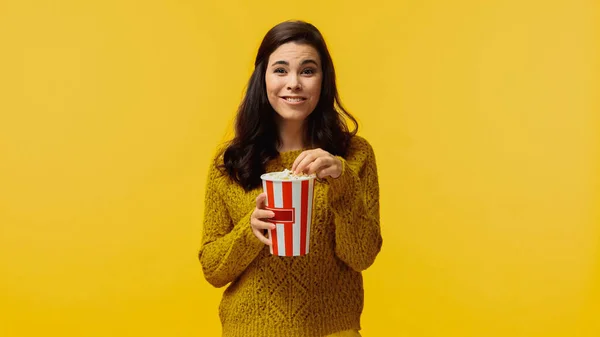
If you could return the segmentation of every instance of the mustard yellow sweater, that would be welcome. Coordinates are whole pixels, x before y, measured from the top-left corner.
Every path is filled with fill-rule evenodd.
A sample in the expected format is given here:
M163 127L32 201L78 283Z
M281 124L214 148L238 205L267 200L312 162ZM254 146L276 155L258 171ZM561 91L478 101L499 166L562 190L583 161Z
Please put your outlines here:
M365 139L355 135L352 140L348 156L342 158L343 168L341 176L336 179L329 178L315 184L313 214L309 254L298 257L282 257L270 255L269 248L254 236L250 226L250 216L255 206L255 199L262 191L261 187L247 192L211 164L206 191L202 242L199 257L206 280L217 288L230 284L224 292L219 311L224 337L319 337L349 329L360 329L360 317L363 307L363 283L361 273L373 263L382 245L379 220L379 191L377 169L373 149ZM266 165L266 172L288 170L301 151L282 152L279 157Z

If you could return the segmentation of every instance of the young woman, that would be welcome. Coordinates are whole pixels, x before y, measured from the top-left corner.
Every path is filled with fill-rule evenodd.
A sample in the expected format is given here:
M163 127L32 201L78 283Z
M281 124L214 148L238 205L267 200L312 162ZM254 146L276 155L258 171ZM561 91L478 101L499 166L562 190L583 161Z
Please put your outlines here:
M202 243L199 255L205 278L215 287L227 286L219 308L224 337L241 337L266 336L291 337L359 336L364 293L361 272L372 265L382 245L379 220L379 192L377 170L373 149L365 139L356 135L357 122L340 104L335 79L333 63L321 33L311 23L291 21L274 26L264 37L255 60L255 68L238 111L234 139L218 152L210 168L207 184ZM275 215L264 207L266 195L262 192L261 173L290 169L296 173L316 174L318 178L315 189L309 254L297 257L283 257L270 254L271 240L263 234L276 226L266 220ZM349 131L345 121L347 117L354 125L354 131Z

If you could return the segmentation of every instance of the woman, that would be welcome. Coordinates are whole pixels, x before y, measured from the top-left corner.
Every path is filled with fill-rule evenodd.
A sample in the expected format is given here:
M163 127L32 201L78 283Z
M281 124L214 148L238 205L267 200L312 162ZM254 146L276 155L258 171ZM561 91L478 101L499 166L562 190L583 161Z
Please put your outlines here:
M382 245L379 222L379 190L374 151L366 140L356 135L357 122L340 104L336 87L333 64L322 35L312 24L295 21L281 23L270 30L262 41L255 62L255 68L237 115L234 139L218 153L210 169L206 192L203 237L199 257L206 280L215 287L230 286L225 290L219 309L224 336L265 336L288 337L359 336L360 318L363 306L363 286L361 272L373 263ZM264 234L274 224L264 221L275 215L264 206L266 195L262 193L260 175L266 172L281 171L287 168L296 173L316 174L319 179L315 189L309 254L298 257L283 257L271 255L268 246L272 243ZM349 131L344 116L356 126L353 132Z

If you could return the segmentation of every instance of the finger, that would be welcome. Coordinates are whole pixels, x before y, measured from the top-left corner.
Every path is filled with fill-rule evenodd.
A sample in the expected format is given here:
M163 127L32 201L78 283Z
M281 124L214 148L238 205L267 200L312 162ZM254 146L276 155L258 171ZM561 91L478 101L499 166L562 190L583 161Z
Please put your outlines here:
M296 172L298 165L311 151L312 150L306 150L308 151L303 151L295 160L292 166L291 170L292 172Z
M269 229L275 229L275 224L268 222L259 220L255 218L251 220L251 227L254 229L260 230Z
M262 193L258 195L256 199L256 208L261 209L262 209L265 207L265 203L266 199L267 198L266 193Z
M325 157L320 157L316 159L307 167L307 174L311 175L312 174L316 173L331 166L332 164L331 160L327 160L329 159Z
M295 171L293 172L296 174L304 173L309 165L317 158L314 154L310 153L312 154L307 154L297 166Z
M275 215L276 214L272 211L267 210L263 209L255 209L253 216L258 219L269 219L274 217Z
M253 232L254 234L259 240L260 241L266 245L270 245L269 246L272 244L270 239L267 239L259 230L253 229Z

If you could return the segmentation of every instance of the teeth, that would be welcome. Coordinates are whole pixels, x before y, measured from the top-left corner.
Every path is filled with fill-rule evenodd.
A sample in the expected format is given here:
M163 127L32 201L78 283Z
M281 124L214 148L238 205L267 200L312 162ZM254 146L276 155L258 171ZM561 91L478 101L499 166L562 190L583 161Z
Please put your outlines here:
M285 98L287 101L292 102L298 102L304 100L301 98Z

